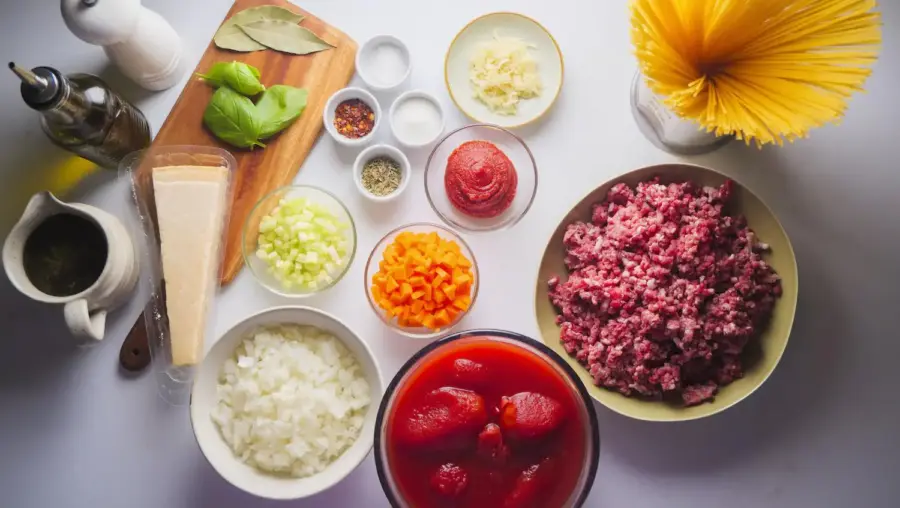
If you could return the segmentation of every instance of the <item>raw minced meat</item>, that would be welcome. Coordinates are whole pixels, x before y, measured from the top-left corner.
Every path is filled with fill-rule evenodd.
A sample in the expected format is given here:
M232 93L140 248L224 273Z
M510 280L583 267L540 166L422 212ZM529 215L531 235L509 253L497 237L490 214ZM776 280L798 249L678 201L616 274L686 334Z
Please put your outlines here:
M761 256L768 246L758 241L743 217L731 217L723 211L733 188L730 180L718 188L697 186L689 182L664 185L654 179L631 188L623 183L613 186L604 201L594 206L590 223L578 222L569 225L564 236L568 277L564 282L557 275L549 280L549 297L559 312L557 319L565 349L587 367L596 384L628 395L656 399L679 395L686 406L713 399L719 387L743 376L741 353L768 320L781 290L780 278Z

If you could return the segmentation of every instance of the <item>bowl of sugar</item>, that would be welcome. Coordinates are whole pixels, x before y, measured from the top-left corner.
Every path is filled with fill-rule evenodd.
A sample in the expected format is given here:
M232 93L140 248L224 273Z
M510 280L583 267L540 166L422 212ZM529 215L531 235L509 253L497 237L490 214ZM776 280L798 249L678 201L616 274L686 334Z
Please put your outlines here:
M444 112L437 98L431 94L420 90L413 90L402 93L393 103L389 112L389 123L394 136L401 145L408 148L419 148L427 146L435 142L444 130Z
M389 35L377 35L364 43L357 52L356 59L356 70L369 89L379 92L389 92L397 90L408 80L411 70L411 61L408 47L399 38Z

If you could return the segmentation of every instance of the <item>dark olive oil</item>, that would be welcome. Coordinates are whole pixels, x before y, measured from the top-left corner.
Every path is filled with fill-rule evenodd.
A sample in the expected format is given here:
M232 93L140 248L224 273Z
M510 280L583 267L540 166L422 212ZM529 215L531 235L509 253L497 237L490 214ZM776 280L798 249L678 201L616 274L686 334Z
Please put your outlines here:
M80 293L92 286L100 276L106 264L108 253L108 247L105 235L99 225L81 216L63 213L48 217L34 229L26 240L23 253L23 263L26 276L38 290L52 296L63 297Z

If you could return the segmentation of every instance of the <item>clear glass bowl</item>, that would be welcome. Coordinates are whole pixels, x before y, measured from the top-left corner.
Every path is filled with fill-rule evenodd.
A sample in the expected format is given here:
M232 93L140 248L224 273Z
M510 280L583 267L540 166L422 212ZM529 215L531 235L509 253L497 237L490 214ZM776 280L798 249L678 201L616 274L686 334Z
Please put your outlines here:
M477 262L469 245L456 233L441 225L429 223L411 223L399 227L386 234L376 245L372 251L366 263L364 284L369 304L372 309L385 324L402 335L412 338L423 339L435 338L448 332L454 327L469 313L476 303L479 288L480 278ZM459 313L453 321L446 327L436 331L423 327L403 327L398 324L396 317L391 316L376 303L371 289L373 276L377 273L385 250L401 232L424 233L436 232L442 239L455 241L460 247L461 253L471 261L474 280L470 289L471 302L467 310Z
M452 227L471 232L485 232L510 228L520 221L531 207L537 190L538 176L536 163L533 155L523 139L502 127L489 124L473 124L458 129L451 132L438 142L427 160L425 172L425 189L428 202L443 221ZM445 175L448 158L463 142L480 140L492 143L505 153L515 167L518 181L515 196L510 206L503 213L491 218L480 218L467 215L458 210L450 201L445 190Z
M356 226L348 209L336 196L325 190L314 186L300 185L290 185L276 189L265 196L254 206L246 220L242 234L242 252L245 263L259 283L276 294L288 297L306 297L326 290L337 284L347 273L355 255L357 246ZM349 224L345 232L345 239L348 243L346 262L329 274L332 278L331 283L323 284L312 290L295 286L287 287L274 275L266 262L258 258L256 254L258 247L258 230L261 219L275 208L283 198L306 198L326 207L336 218Z
M447 348L463 347L485 341L497 341L520 348L537 357L553 367L573 394L585 434L585 447L580 476L566 502L561 508L575 508L583 505L593 485L599 462L600 439L597 418L591 398L575 371L556 353L540 342L517 333L490 329L477 329L454 333L425 346L404 364L388 385L382 398L375 422L374 456L378 477L384 492L391 505L398 508L412 508L411 504L405 500L393 474L388 453L388 426L392 420L398 393L403 393L409 380L415 378L433 355L444 353Z

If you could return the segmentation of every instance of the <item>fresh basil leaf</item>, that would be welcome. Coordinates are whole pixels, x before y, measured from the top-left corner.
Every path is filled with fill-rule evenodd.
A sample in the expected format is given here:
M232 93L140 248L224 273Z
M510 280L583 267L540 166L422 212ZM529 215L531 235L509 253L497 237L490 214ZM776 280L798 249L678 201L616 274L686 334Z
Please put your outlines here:
M257 43L237 27L238 24L247 23L264 19L276 19L298 24L304 17L280 6L266 5L239 11L223 23L214 36L214 42L219 48L242 52L248 52L266 49L264 45Z
M259 142L260 125L255 106L250 99L236 92L226 85L217 89L213 95L203 115L203 123L217 137L223 141L239 148L244 148L258 146L264 147L265 145Z
M266 139L280 132L290 125L302 114L306 107L308 94L307 90L286 85L274 85L264 91L256 105L258 118L261 123L259 138Z
M260 73L258 69L248 64L241 62L234 61L232 62L220 62L213 65L206 74L198 74L199 77L216 87L220 87L225 85L242 94L248 96L252 96L257 94L265 89L259 80Z

